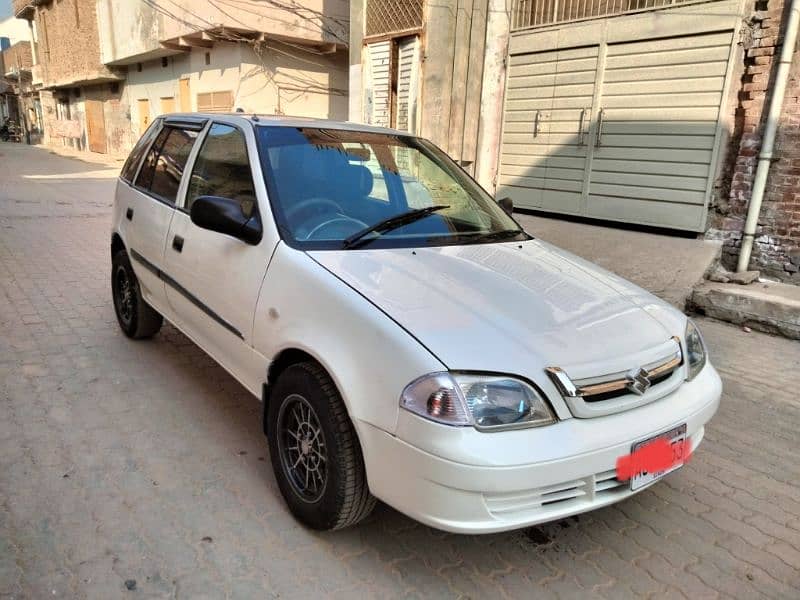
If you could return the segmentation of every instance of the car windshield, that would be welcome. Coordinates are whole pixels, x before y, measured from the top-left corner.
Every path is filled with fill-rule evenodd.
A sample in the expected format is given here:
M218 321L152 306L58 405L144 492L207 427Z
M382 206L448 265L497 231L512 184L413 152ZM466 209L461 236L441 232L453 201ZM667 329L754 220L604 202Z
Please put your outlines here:
M292 246L307 249L371 248L437 246L528 239L516 222L503 211L492 198L446 155L430 143L415 137L345 130L280 126L258 126L259 149L272 206L284 239Z

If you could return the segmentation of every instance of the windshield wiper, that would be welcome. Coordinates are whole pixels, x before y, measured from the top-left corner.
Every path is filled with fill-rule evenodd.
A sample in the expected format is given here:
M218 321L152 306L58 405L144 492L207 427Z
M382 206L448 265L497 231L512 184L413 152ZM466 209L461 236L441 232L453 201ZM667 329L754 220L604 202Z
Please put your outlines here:
M421 219L430 214L449 208L449 205L433 205L428 207L412 210L390 217L363 229L347 237L343 242L343 249L351 249L364 243L368 243L375 239L381 234L414 222ZM379 235L372 238L364 239L371 233L375 233Z
M520 235L526 233L521 229L509 229L505 230L502 230L481 234L468 240L474 243L478 243L486 241L498 241L506 239L512 239Z

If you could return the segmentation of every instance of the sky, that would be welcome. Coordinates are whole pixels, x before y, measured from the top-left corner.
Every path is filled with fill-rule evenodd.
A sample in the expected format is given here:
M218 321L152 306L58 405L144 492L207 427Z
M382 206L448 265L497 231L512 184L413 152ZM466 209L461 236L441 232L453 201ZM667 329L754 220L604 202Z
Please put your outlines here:
M12 0L0 0L0 20L12 15L10 14L12 13L11 4Z

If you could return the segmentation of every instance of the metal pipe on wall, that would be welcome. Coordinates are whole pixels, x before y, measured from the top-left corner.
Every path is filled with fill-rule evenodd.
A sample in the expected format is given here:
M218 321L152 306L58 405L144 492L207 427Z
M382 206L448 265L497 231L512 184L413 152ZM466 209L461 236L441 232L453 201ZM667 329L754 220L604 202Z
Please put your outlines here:
M788 18L781 52L765 126L751 198L743 231L740 252L737 265L737 272L747 271L750 261L754 239L762 204L770 166L772 161L776 134L785 94L792 58L796 47L800 20L800 0L791 0Z

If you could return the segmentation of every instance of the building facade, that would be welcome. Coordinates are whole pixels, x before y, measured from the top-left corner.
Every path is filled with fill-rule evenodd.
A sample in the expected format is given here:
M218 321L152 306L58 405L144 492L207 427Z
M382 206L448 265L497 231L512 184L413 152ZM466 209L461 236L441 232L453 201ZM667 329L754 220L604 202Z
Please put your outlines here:
M726 264L733 267L752 183L776 54L780 49L789 1L777 0L445 0L396 3L385 0L354 0L351 4L351 119L396 127L428 137L449 152L491 192L512 198L518 207L550 213L663 228L724 238ZM752 265L779 279L797 282L800 245L797 185L800 172L800 145L796 143L798 82L795 60L781 118L776 159L771 171Z
M32 84L38 91L41 104L43 136L46 143L61 144L77 149L116 154L124 152L131 142L127 124L128 112L123 93L125 75L124 70L108 67L101 62L98 24L95 0L13 0L16 17L28 20L33 59Z
M268 3L245 0L223 10L212 3L201 3L184 0L169 3L169 10L159 4L112 0L97 0L102 59L105 64L127 69L126 90L134 132L138 135L156 115L174 111L195 111L226 112L239 110L250 113L287 114L328 118L346 118L348 86L346 46L348 42L348 4L344 0L304 2L301 9L293 4Z
M347 117L347 77L348 7L346 0L316 0L299 6L292 3L266 3L255 0L240 0L235 7L219 8L216 3L175 0L168 2L129 0L14 0L15 15L28 21L33 58L32 79L41 100L46 142L94 152L124 156L153 117L172 111L248 111L339 118Z

